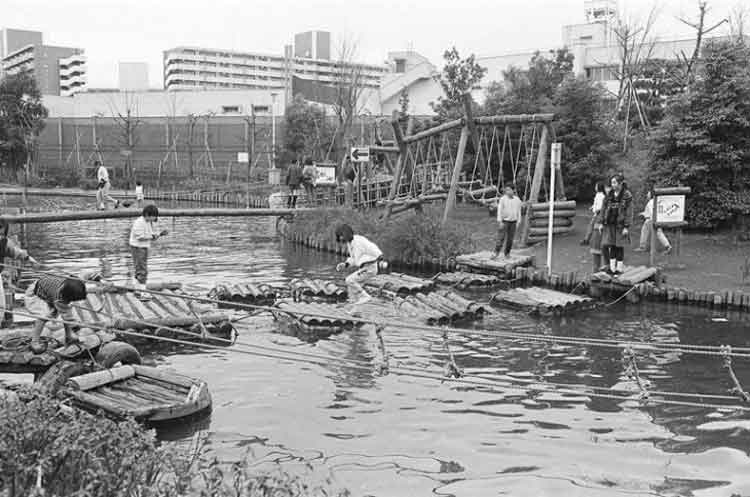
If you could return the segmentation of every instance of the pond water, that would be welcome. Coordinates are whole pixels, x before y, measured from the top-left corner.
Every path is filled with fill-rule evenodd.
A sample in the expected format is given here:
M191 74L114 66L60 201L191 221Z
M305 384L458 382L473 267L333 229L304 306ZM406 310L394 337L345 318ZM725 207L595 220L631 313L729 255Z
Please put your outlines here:
M487 387L392 375L381 376L334 361L316 365L226 351L154 345L142 350L149 363L168 366L208 381L215 405L210 419L159 433L162 438L186 442L198 429L207 437L209 450L223 460L237 460L249 447L259 459L304 462L332 471L337 482L357 495L399 496L680 495L750 495L747 421L750 417L718 412L714 409L664 405L628 406L609 399L533 401L537 393L514 387ZM333 269L335 257L282 244L275 235L275 219L181 219L159 222L172 233L153 248L150 264L152 280L181 281L189 291L204 294L218 282L260 282L279 284L296 277L341 278ZM535 319L518 312L502 311L475 326L499 330L516 329L558 335L668 342L748 345L747 319L740 315L658 305L627 306L617 305L566 319ZM472 334L470 329L450 335L450 345L458 364L469 375L531 377L556 382L611 386L624 378L621 357L616 349L558 345ZM31 254L46 263L68 271L97 267L121 281L128 277L127 235L130 220L111 220L29 225L26 236ZM654 352L637 354L641 376L651 381L653 390L725 393L732 384L720 358ZM310 343L280 332L271 317L261 316L239 324L240 342L372 362L379 356L373 328L369 326ZM398 363L441 374L446 360L440 332L388 328L384 334L387 349ZM739 380L750 382L748 361L734 360ZM734 420L726 430L707 429L729 419ZM487 301L488 294L475 294L475 299Z

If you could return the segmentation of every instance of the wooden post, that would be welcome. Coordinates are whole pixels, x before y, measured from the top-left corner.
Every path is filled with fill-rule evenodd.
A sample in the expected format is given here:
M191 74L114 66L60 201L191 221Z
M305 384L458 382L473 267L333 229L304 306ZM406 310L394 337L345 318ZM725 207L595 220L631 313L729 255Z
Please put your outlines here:
M472 99L470 93L466 92L463 96L463 106L466 123L471 134L472 142L475 154L480 155L480 142L475 123L471 103L472 105ZM477 159L480 173L483 182L486 177L486 164L481 160Z
M393 129L395 141L399 151L396 162L393 179L388 197L389 202L390 201L394 200L397 195L404 162L405 162L407 149L398 119L399 114L397 110L394 110L392 116L391 124ZM385 218L390 217L393 207L393 206L390 202L386 208Z
M244 120L243 146L248 158L246 184L246 208L250 208L250 185L251 177L250 170L252 159L250 155L249 144L249 124L247 120Z
M531 221L531 204L538 201L539 194L541 189L541 184L546 167L547 153L549 138L549 126L545 123L541 135L532 184L529 196L526 200L526 212L523 223L521 237L521 242L523 246L528 245L530 223Z
M461 133L453 171L444 213L443 218L443 224L447 223L449 217L455 206L455 199L458 187L458 183L463 165L464 154L470 131L469 130L468 125L464 125Z
M59 116L58 121L58 158L61 166L63 162L63 118Z
M656 195L652 195L652 204L651 223L652 221L650 232L650 253L649 264L652 268L655 264L656 252L656 234L657 230L656 223L657 203L657 199Z

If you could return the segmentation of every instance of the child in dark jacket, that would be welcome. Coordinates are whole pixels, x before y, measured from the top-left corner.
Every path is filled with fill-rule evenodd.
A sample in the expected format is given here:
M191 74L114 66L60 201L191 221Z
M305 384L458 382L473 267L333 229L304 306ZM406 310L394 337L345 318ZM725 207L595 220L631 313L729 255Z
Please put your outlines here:
M77 337L73 337L73 332L77 332L79 327L70 323L75 319L70 307L72 302L85 300L87 293L85 284L82 280L58 276L44 275L28 287L25 296L25 307L36 319L33 327L31 347L32 351L37 354L43 353L46 349L46 344L40 340L45 324L50 320L59 316L63 323L65 331L65 345L71 344Z

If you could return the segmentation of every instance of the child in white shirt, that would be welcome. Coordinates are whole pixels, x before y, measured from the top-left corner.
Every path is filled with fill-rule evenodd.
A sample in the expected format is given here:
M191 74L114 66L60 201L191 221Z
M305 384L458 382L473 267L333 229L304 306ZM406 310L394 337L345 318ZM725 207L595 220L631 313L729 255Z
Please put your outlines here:
M150 295L145 293L148 273L148 252L152 241L168 234L166 229L157 234L155 231L154 223L158 220L158 210L156 206L152 205L147 205L142 212L142 216L135 220L131 229L129 243L134 264L134 288L136 289L138 298L142 300L150 300Z
M581 241L581 245L589 245L594 227L596 217L603 207L605 196L605 189L603 184L598 181L595 185L595 195L593 203L590 209L592 213L592 215L585 237Z
M346 281L350 299L359 294L359 299L355 301L355 305L363 304L371 300L371 296L364 290L362 283L372 278L378 274L379 265L382 259L382 251L371 241L360 235L354 235L351 227L346 224L336 227L336 240L346 242L348 246L349 257L344 262L337 264L336 270L341 271L346 268L353 266L358 269L347 277Z

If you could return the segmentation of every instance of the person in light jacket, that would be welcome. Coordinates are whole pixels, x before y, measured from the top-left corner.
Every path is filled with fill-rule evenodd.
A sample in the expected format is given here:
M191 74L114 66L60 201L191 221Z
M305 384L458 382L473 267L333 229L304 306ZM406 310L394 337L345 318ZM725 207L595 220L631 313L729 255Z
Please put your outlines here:
M357 269L346 278L346 283L350 300L359 295L359 299L355 301L355 305L363 304L371 300L371 296L363 288L363 283L377 275L383 254L379 247L362 235L354 235L351 227L345 223L337 227L335 231L337 242L346 242L349 255L345 262L338 263L335 270L340 271L350 267Z
M504 190L504 195L499 199L497 209L498 233L498 237L493 258L497 258L502 250L504 257L508 257L512 247L517 225L521 218L522 201L516 195L512 186L506 186Z

